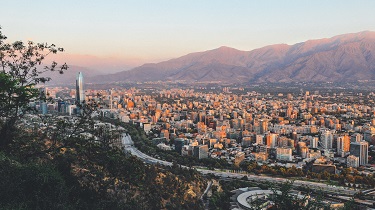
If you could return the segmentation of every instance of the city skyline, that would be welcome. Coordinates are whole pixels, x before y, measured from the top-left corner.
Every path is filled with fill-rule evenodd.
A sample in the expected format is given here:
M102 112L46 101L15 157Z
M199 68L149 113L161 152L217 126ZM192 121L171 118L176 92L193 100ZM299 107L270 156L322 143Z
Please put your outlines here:
M354 3L350 1L288 1L284 2L272 1L263 2L247 1L226 2L222 1L189 2L185 1L162 1L151 3L143 1L117 1L103 2L97 1L89 2L54 2L40 1L31 3L26 1L13 1L2 4L3 10L1 16L4 33L14 40L27 40L52 42L65 48L66 52L62 56L68 61L76 62L85 58L87 62L101 59L124 68L137 66L145 63L163 61L193 52L209 50L222 46L232 47L241 50L251 50L268 45L282 43L293 44L308 40L330 37L340 34L375 30L372 21L375 17L371 9L375 6L374 1L363 1ZM24 15L18 16L12 15L15 8ZM25 21L24 16L29 17Z
M0 175L5 181L0 182L0 207L7 209L254 209L373 209L375 205L375 38L374 11L375 1L303 0L234 1L214 0L199 1L173 0L45 1L14 0L2 3L0 30L0 164Z

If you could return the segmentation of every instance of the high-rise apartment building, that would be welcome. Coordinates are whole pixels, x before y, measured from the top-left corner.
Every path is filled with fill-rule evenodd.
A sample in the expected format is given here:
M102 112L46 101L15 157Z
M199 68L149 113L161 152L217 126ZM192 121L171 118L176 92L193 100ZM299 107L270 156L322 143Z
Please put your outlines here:
M359 142L363 140L363 135L359 134L360 133L356 133L354 134L349 138L351 138L350 141L353 142Z
M275 148L277 144L278 134L272 133L270 133L266 135L266 143L267 147L271 148Z
M260 134L264 134L267 130L268 132L268 123L267 119L261 119L260 121L259 119L259 124L260 128L259 130Z
M179 153L180 154L181 154L182 148L185 144L185 140L181 138L177 138L177 140L176 138L174 142L175 146L175 151Z
M194 146L194 148L193 152L194 156L195 156L200 159L207 158L208 158L208 145L197 145L199 146Z
M343 156L341 157L345 156L346 153L350 151L350 137L347 135L343 136L341 136L337 138L337 151L338 155Z
M318 146L319 138L317 137L312 137L310 140L310 148L317 148Z
M359 158L353 155L349 155L347 158L347 167L355 167L353 168L359 167Z
M327 130L325 131L321 134L320 141L320 146L324 149L332 149L333 141L333 136L331 132Z
M359 141L361 142L352 142L350 145L350 154L355 156L359 158L359 165L366 165L368 162L368 142L364 141Z
M276 159L279 160L288 161L292 161L292 149L290 148L284 148L278 147L276 150Z

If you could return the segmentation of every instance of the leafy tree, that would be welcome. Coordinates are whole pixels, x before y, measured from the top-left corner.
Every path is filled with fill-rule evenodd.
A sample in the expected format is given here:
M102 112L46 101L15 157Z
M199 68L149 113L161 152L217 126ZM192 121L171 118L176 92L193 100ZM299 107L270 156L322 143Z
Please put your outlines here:
M292 187L292 182L286 182L276 186L272 184L269 186L272 192L272 194L267 198L271 205L270 209L278 209L282 210L293 209L307 209L305 210L325 209L329 207L322 202L323 198L322 196L319 196L315 199L310 199L310 195L301 196L295 195L291 193ZM259 209L263 203L258 201L258 199L255 199L251 204L255 209Z
M121 149L112 147L111 142L118 137L116 132L108 135L100 135L101 129L94 129L95 122L94 113L98 111L99 104L89 101L81 106L82 113L77 117L41 116L32 115L34 121L28 121L28 126L22 126L21 118L31 117L25 114L32 111L27 105L32 100L45 100L34 86L49 80L41 75L44 71L56 71L61 72L67 69L66 64L58 68L55 62L42 70L38 68L47 55L63 51L53 45L16 42L11 44L4 43L6 37L2 35L0 30L0 126L0 209L166 209L201 209L202 205L198 197L200 192L204 190L205 181L196 171L187 169L145 165L142 161L130 155L126 155ZM146 136L131 126L123 126L139 138L143 140Z
M40 83L44 83L51 78L43 77L40 74L47 71L57 71L61 73L69 67L65 64L58 67L56 62L52 62L52 64L41 69L40 68L45 58L50 54L55 54L63 51L63 48L58 48L53 44L28 42L16 41L12 43L6 43L7 36L3 35L0 26L0 80L1 84L0 93L0 117L1 121L0 140L0 148L5 148L12 141L16 123L18 119L28 111L31 109L27 106L31 100L38 98L38 92L35 86Z
M5 170L0 170L0 187L1 189L0 194L1 200L0 205L0 209L45 209L68 209L72 206L67 202L68 194L68 190L65 181L61 175L52 164L39 164L31 163L23 164L9 158L2 153L0 153L0 166L7 169Z

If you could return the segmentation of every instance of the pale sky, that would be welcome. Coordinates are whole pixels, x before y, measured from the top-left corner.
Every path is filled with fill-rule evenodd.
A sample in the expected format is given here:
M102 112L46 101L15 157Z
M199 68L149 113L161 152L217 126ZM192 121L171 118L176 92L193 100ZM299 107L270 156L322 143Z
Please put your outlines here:
M132 65L139 65L144 62L155 62L181 56L193 52L209 50L223 46L227 46L242 50L251 50L268 45L282 43L293 44L311 39L326 38L345 33L351 33L368 30L375 31L375 1L371 0L245 0L138 0L131 1L118 0L9 0L1 2L0 17L0 23L3 33L8 36L10 41L21 40L53 43L64 48L69 56L82 56L87 55L105 59L114 59Z

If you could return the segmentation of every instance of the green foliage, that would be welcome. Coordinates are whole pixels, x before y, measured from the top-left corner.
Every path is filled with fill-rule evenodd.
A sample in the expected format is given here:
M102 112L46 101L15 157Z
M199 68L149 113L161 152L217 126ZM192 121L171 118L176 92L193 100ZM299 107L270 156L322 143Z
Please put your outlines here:
M39 75L46 71L57 71L61 73L68 68L65 64L59 68L55 62L42 70L38 69L47 55L63 51L64 49L51 45L29 42L25 44L19 41L9 44L5 43L6 38L0 31L0 183L0 209L202 209L202 204L198 198L205 186L205 181L196 171L180 168L158 167L147 165L135 157L124 153L121 149L112 146L111 142L118 137L118 132L100 135L102 131L94 129L94 120L91 115L101 106L91 100L80 107L82 111L81 115L74 119L55 116L42 116L32 115L33 119L24 124L19 119L32 111L27 104L32 100L45 100L33 86L50 80ZM144 133L131 133L136 138L142 139L146 137Z
M221 210L229 209L230 205L230 197L234 194L230 191L240 188L245 187L252 187L256 186L252 183L245 181L240 180L224 181L223 180L219 182L222 189L222 191L218 192L217 186L213 186L212 189L212 196L210 197L209 204L209 209L214 209Z
M171 209L200 209L202 206L197 196L204 190L205 180L194 170L184 169L177 166L170 168L162 168L146 165L135 157L124 154L121 150L114 148L108 148L96 143L87 143L82 147L77 139L77 144L71 144L69 149L64 148L64 152L51 151L48 156L52 159L41 156L37 159L32 158L28 161L24 159L24 155L15 157L1 153L0 167L7 170L0 170L0 186L1 190L0 195L4 199L0 199L0 207L15 209L107 209L160 209L169 207ZM188 190L199 194L188 195Z
M32 85L26 85L22 86L19 80L12 78L12 76L4 72L0 72L0 85L1 83L0 90L0 117L8 117L17 114L13 112L15 112L17 108L25 109L30 101L38 96L38 93L36 89L34 89Z
M275 209L286 210L290 209L303 210L319 210L324 209L328 210L332 208L331 207L329 202L322 202L326 196L323 192L319 192L313 195L311 192L304 195L296 195L292 193L293 182L288 181L278 185L271 185L269 186L273 193L268 199L271 203L272 207L268 209ZM345 203L343 209L357 209L358 207L354 204L354 200Z
M214 192L210 198L209 203L209 209L216 210L221 210L230 209L230 203L228 197L229 199L231 195L230 192L226 191L222 192Z
M68 201L68 189L64 179L54 166L50 164L27 163L25 164L20 163L8 157L4 154L0 152L0 168L7 170L0 170L0 194L0 208L5 209L70 209L70 205Z
M33 99L45 100L44 96L38 94L38 90L33 87L40 83L44 83L50 80L50 78L42 77L40 74L47 71L57 71L62 73L69 67L65 64L59 67L55 61L50 66L46 66L41 71L38 67L43 64L44 59L50 54L55 54L64 50L57 47L53 44L49 45L45 43L35 43L31 41L25 43L21 41L17 41L12 43L7 43L4 41L8 38L2 34L0 26L0 112L0 120L1 124L0 135L0 148L6 148L13 138L13 134L14 127L19 118L28 111L30 111L29 102Z
M310 199L308 195L307 195L300 197L297 195L292 194L291 189L292 191L292 182L284 182L286 183L282 183L279 187L276 187L272 186L271 189L273 193L269 198L269 199L273 204L271 208L272 209L278 209L282 210L293 209L323 209L326 207L323 203L321 197L319 197L314 201Z

